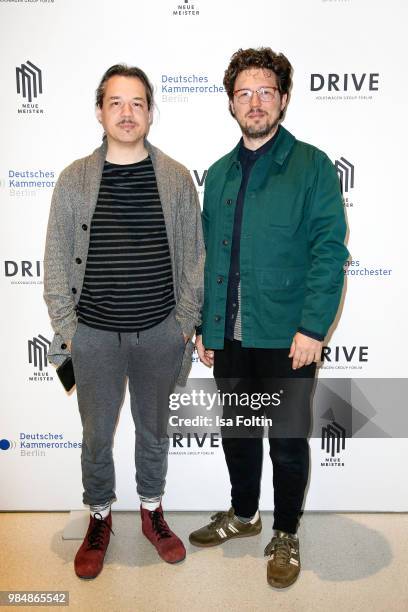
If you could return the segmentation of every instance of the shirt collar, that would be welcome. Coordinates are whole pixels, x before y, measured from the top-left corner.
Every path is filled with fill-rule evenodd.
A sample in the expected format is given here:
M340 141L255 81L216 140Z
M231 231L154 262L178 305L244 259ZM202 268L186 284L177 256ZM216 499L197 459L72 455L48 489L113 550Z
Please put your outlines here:
M255 160L269 151L274 144L280 130L280 125L278 128L272 138L271 138L260 147L256 150L252 150L247 148L244 143L243 138L240 139L240 146L238 155L240 160L244 160L247 161L251 160Z
M296 140L292 134L281 125L280 125L278 130L274 137L257 150L258 152L265 148L266 150L261 153L266 157L270 157L274 161L280 165L283 165L286 159L293 147ZM229 168L233 165L239 165L239 157L242 139L241 139L234 149L229 153ZM244 150L248 151L244 146Z

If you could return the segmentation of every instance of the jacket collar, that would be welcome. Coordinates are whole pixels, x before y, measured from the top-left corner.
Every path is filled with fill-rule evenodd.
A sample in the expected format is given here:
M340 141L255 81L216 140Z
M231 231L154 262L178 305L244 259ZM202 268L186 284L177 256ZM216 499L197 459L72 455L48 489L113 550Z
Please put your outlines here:
M100 181L102 174L104 163L106 159L107 149L107 140L108 139L104 138L102 144L89 156L88 161L90 165L90 168L94 170L98 175ZM151 144L148 140L145 140L145 146L148 152L152 159L154 167L160 159L162 152Z
M281 125L273 146L262 157L271 159L282 166L292 149L296 140L292 134ZM229 154L228 167L229 168L233 165L239 164L239 157L240 141Z

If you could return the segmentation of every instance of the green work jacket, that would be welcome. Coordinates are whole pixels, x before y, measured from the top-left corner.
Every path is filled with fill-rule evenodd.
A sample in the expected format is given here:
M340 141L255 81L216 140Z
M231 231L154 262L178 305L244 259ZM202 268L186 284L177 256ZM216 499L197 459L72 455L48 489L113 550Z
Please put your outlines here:
M240 263L242 346L261 348L290 348L294 334L300 328L325 336L335 317L340 301L344 279L343 266L349 254L344 244L346 226L343 201L335 168L325 153L310 145L297 140L294 136L281 126L274 145L254 163L245 194L240 245ZM206 253L203 318L203 342L206 348L223 349L225 325L227 291L235 208L242 177L241 167L238 159L239 145L211 166L206 177L203 212L203 224Z

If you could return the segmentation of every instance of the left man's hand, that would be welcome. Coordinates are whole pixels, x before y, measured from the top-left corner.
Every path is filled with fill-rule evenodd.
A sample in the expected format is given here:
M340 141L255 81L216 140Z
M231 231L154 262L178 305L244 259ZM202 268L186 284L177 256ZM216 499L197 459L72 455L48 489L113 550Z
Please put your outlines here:
M293 358L292 365L292 369L297 369L306 365L310 365L311 363L320 361L321 357L323 342L316 340L297 331L293 339L289 354L289 358Z

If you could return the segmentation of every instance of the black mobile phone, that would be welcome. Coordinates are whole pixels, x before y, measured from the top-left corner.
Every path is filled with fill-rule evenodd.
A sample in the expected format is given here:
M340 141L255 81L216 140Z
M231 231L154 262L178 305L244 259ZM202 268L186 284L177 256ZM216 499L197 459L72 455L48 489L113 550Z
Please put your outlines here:
M66 391L68 392L74 387L75 383L75 379L73 365L71 357L67 357L61 365L57 367L56 371L59 378Z

